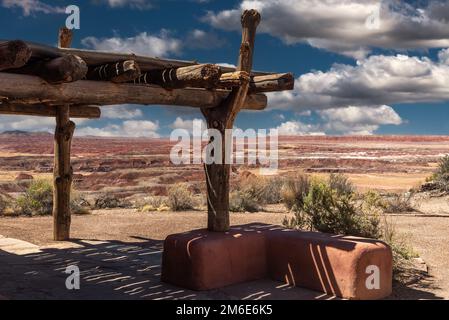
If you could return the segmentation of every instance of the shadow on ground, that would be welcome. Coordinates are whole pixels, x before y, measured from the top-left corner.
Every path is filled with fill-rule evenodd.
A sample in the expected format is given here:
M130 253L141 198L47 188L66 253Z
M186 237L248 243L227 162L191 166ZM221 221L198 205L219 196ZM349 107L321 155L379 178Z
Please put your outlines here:
M73 240L70 248L39 248L33 253L18 254L0 250L0 295L10 299L118 299L122 300L135 299L208 299L256 300L273 299L296 299L300 300L321 299L332 299L334 297L304 289L291 287L281 283L269 280L262 280L230 286L217 290L198 292L187 290L160 282L161 264L163 241L149 239L135 238L136 242L131 243L115 241ZM415 288L401 288L391 298L420 299L433 299L438 298L431 293ZM81 290L67 290L65 283L69 275L64 272L69 265L78 265L81 275Z

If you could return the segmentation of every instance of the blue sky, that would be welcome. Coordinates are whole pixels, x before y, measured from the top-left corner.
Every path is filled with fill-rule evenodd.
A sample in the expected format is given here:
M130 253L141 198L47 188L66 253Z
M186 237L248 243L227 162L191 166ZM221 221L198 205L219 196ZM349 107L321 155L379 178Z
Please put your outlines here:
M0 39L21 39L56 45L58 28L64 24L67 16L63 11L68 4L77 4L81 11L81 29L75 31L74 47L107 50L130 50L138 53L190 60L232 64L236 62L240 40L238 17L244 8L256 7L262 14L262 22L256 43L253 69L280 72L293 72L297 80L294 92L269 95L269 108L262 112L242 112L235 123L238 128L278 128L284 134L449 134L449 49L449 5L447 1L431 0L426 1L366 0L260 0L256 1L188 0L181 1L133 0L92 0L76 1L0 0ZM173 128L188 127L193 119L203 117L197 110L190 108L123 106L115 109L103 108L103 119L78 121L77 133L81 135L167 136ZM24 129L37 130L53 130L53 119L7 116L1 116L0 130ZM371 16L377 19L369 26L366 21Z

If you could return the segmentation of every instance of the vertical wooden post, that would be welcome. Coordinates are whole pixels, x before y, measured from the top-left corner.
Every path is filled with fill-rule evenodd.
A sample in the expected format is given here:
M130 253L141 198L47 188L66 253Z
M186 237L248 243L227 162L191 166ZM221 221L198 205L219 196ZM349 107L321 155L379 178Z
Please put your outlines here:
M228 231L230 227L229 210L229 192L230 164L226 158L226 146L233 135L226 135L226 129L232 129L236 116L243 106L248 93L250 77L251 72L256 31L261 19L260 14L255 10L246 10L242 16L242 40L239 57L237 71L241 73L241 83L239 87L234 88L226 100L221 103L218 107L210 109L202 109L202 112L206 119L207 123L209 129L216 129L221 133L222 157L222 163L205 164L205 169L208 197L208 228L210 231L223 232Z
M53 207L54 229L54 240L61 241L69 239L70 235L71 214L70 209L70 198L73 170L70 163L71 142L75 128L75 124L69 120L69 106L65 105L57 108L56 117L56 127L54 139L54 184Z
M57 106L56 115L56 126L54 138L54 181L53 202L54 240L59 241L64 241L70 239L71 212L70 207L70 198L73 170L70 163L71 143L75 128L75 123L70 120L70 109L69 105ZM65 28L61 28L59 32L59 39L58 43L60 47L69 47L72 40L72 32Z

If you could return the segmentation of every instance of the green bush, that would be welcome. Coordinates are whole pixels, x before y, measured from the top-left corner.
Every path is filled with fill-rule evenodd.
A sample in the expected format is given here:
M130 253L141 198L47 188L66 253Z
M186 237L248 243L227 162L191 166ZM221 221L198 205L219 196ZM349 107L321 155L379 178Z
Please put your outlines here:
M333 173L329 175L328 181L329 187L333 190L339 195L351 195L355 192L355 188L353 184L349 181L348 177L342 174L333 174Z
M294 217L290 219L286 218L283 224L290 228L306 229L335 234L350 235L371 238L378 238L380 235L380 220L378 215L367 212L369 208L364 209L356 204L351 193L344 192L337 187L332 188L329 182L315 180L310 183L309 189L306 195L302 200L302 204L299 202L293 207Z
M1 215L5 214L6 210L10 207L11 203L11 202L10 198L6 195L2 193L0 193L0 215Z
M230 193L229 206L229 210L232 212L256 212L261 210L261 208L258 203L257 201L251 193L247 193L243 191L234 191Z
M289 210L296 210L303 207L304 203L304 198L309 192L311 182L309 178L305 175L298 175L296 176L287 178L282 187L281 192L281 199L285 206Z
M449 192L449 155L445 156L439 160L437 169L431 178L436 185L436 189L437 189L444 192Z
M108 209L121 208L125 208L132 207L132 204L117 197L117 195L108 193L104 193L97 197L95 201L94 208L97 209Z
M415 211L415 210L411 204L411 198L413 194L412 193L408 193L406 194L395 194L391 196L386 200L385 207L386 212L391 213L396 213L411 212Z
M237 191L239 191L246 196L244 198L252 199L260 204L275 204L280 203L282 199L281 195L281 191L284 181L281 177L248 177L240 182L239 186L237 187Z
M18 198L16 203L19 214L30 215L30 216L37 215L48 215L52 213L53 203L53 186L51 182L47 180L33 180L23 195Z
M189 189L187 183L178 183L168 188L168 196L167 203L171 210L175 211L179 211L190 210L194 208L194 198L192 193Z

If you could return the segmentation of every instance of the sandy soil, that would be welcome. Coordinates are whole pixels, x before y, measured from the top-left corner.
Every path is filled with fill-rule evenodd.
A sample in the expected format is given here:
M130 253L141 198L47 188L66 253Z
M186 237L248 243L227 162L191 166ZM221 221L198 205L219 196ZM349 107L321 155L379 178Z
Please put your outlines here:
M205 212L161 213L141 213L134 210L110 210L108 211L97 211L90 215L78 216L73 216L72 233L73 239L119 241L123 243L135 244L155 241L160 245L162 240L169 234L205 227L206 223L206 216ZM449 217L436 217L409 215L393 215L390 220L396 225L397 232L404 234L409 242L429 266L429 277L423 281L407 286L396 286L392 299L449 299L449 242L447 238L447 230L449 230ZM52 217L16 218L4 218L0 219L0 235L10 238L16 238L48 248L59 248L61 243L52 242ZM272 212L248 214L231 214L232 224L244 224L254 222L262 222L274 224L281 224L284 214L280 208L273 208Z

